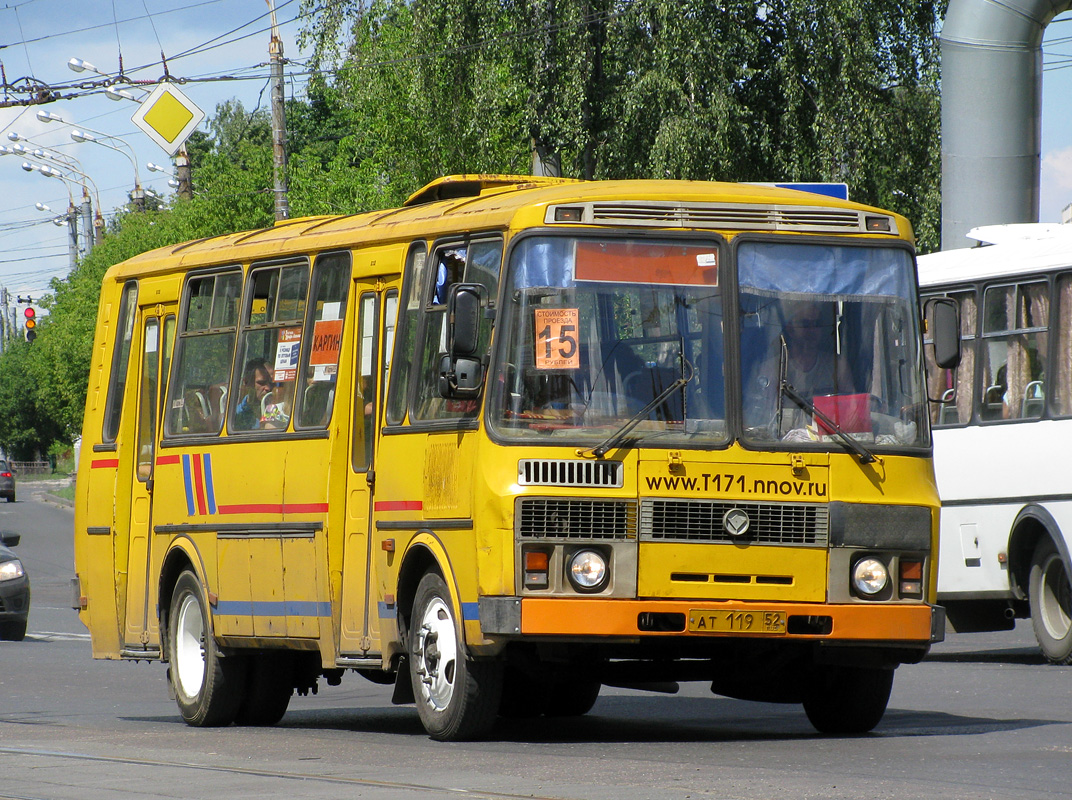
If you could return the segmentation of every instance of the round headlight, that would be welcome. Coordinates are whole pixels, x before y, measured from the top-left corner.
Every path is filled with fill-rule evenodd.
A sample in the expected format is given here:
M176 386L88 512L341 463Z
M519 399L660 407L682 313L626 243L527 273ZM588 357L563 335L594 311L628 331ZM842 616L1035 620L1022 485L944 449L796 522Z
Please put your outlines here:
M0 563L0 581L11 580L21 577L25 574L22 564L17 558L6 562Z
M585 592L599 591L607 583L608 571L606 559L600 552L592 550L581 550L574 554L568 563L567 572L570 581L577 590Z
M873 558L864 558L857 562L853 569L852 578L855 589L862 595L871 596L877 595L887 587L889 580L888 568L880 560Z

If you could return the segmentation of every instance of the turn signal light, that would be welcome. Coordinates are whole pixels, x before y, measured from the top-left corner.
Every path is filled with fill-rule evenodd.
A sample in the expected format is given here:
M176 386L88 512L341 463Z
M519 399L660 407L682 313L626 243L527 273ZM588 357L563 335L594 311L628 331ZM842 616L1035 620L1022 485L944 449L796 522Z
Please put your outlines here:
M549 554L545 551L525 551L524 556L524 563L525 567L524 578L525 587L532 589L544 589L549 587L548 575L549 571Z
M900 574L900 596L922 596L922 585L923 565L921 561L912 561L901 559L899 568Z

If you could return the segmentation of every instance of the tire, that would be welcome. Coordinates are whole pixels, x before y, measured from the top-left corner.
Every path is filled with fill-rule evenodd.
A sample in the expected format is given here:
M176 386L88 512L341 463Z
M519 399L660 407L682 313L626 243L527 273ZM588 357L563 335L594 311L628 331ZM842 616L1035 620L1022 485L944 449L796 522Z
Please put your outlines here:
M0 623L0 640L15 641L20 641L24 640L27 630L27 619L8 621Z
M7 496L6 498L7 502L12 503L16 502L15 501L15 495L13 492L12 494Z
M592 708L598 698L601 688L601 683L597 680L586 678L570 678L562 676L553 684L546 707L545 714L551 717L574 717L586 715Z
M1072 662L1072 587L1066 566L1054 542L1048 537L1042 539L1036 547L1032 559L1029 577L1029 599L1031 619L1036 639L1044 655L1051 663L1064 665Z
M483 737L493 725L499 708L503 682L503 664L498 661L474 661L467 657L453 609L451 596L442 578L434 573L427 573L420 581L415 596L409 633L410 673L412 688L421 722L431 738L442 741L463 741Z
M222 657L215 642L202 586L195 575L187 570L180 574L174 589L170 609L168 647L169 675L181 716L188 725L199 727L225 726L234 721L245 694L246 664L241 657Z
M504 669L502 692L498 713L502 717L512 719L529 719L537 717L546 712L550 699L550 683L545 677L534 675L515 666L507 665Z
M235 716L235 724L251 726L271 726L279 722L285 714L293 693L294 675L294 659L291 653L262 653L250 656L244 696Z
M804 693L803 706L809 720L818 731L825 734L861 734L871 731L881 720L885 712L892 688L894 669L828 666L816 670Z

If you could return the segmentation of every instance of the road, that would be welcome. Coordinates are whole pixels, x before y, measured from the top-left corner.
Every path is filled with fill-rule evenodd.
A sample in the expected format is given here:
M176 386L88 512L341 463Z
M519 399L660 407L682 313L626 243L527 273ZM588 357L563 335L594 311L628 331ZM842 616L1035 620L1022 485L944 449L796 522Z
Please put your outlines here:
M24 534L18 550L31 575L33 594L29 635L24 643L0 642L0 798L39 800L139 798L418 798L582 798L589 800L816 798L1010 798L1023 799L1072 797L1072 668L1046 666L1036 652L1028 625L1002 634L952 635L922 664L900 668L887 716L873 734L855 738L825 738L815 733L798 707L755 704L712 696L703 685L688 685L675 697L605 689L590 715L576 720L503 721L486 743L438 744L425 737L414 708L391 706L388 690L353 675L313 696L295 698L281 724L273 728L191 729L180 722L160 664L93 661L87 636L70 607L72 512L41 502L31 486L19 488L19 503L0 505L0 527Z

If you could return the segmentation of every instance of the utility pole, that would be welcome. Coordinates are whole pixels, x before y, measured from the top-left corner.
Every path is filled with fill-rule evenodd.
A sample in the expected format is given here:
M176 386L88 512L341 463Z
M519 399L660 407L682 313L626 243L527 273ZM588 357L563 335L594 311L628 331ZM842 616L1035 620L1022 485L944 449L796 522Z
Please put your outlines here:
M77 267L79 253L78 236L79 213L72 199L66 214L66 219L69 235L69 254L70 266L72 271Z
M272 135L273 141L273 166L275 209L275 218L278 222L289 218L288 191L287 182L286 127L284 103L283 46L278 30L273 0L266 0L271 14L271 40L269 49L270 59Z
M192 199L193 194L190 161L185 145L183 145L178 151L175 157L176 177L178 184L176 191L177 195L181 198L188 199Z

